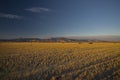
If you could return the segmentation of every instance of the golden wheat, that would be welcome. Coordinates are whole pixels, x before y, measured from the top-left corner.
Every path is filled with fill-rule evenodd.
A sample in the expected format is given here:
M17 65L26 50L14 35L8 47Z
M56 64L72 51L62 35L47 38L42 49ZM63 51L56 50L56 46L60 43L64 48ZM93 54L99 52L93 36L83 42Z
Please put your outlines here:
M120 43L95 43L91 44L87 43L80 43L82 44L76 43L49 43L29 42L25 42L17 43L13 42L9 42L7 43L0 43L0 79L3 80L120 80Z

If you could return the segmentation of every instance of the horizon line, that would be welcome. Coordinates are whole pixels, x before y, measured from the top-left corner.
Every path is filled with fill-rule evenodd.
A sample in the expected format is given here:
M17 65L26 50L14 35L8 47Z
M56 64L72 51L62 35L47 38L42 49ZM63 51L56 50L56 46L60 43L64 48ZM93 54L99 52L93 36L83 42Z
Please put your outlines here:
M87 37L85 38L89 37L87 38L94 37L120 37L120 35L83 35L85 36L79 35L73 35L69 36L65 35L66 36L17 36L19 37L15 36L10 37L12 38L6 36L5 38L5 36L1 36L0 39L13 39L26 38L38 38L43 39L56 38L61 38L59 37L67 38L74 37L72 38L78 37L76 38L80 37L78 38Z

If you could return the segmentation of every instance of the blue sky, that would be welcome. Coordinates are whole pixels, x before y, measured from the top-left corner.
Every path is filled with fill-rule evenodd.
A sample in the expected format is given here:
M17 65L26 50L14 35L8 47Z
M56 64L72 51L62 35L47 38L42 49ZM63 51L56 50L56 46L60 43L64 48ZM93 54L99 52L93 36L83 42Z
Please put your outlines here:
M54 36L84 36L103 35L120 35L120 0L0 0L0 38L7 38L26 37L35 37Z

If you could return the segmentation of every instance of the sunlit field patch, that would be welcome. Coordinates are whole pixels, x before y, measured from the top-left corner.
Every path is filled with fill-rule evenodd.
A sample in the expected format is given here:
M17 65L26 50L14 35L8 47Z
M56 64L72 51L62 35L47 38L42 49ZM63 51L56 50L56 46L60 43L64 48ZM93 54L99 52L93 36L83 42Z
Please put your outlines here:
M5 43L0 43L0 79L3 80L120 80L120 43L94 43L90 44L86 42L86 43L49 43L29 42L17 42L19 43L13 42L7 42Z

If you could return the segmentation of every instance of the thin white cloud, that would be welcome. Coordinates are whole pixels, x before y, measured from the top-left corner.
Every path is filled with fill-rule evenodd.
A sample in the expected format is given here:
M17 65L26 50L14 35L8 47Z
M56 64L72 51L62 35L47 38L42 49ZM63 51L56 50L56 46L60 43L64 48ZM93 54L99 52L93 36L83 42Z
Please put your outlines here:
M50 11L50 9L41 7L31 7L33 8L25 9L27 11L35 12L35 13L48 12Z
M22 17L21 16L12 14L0 13L0 17L12 19L22 19Z

